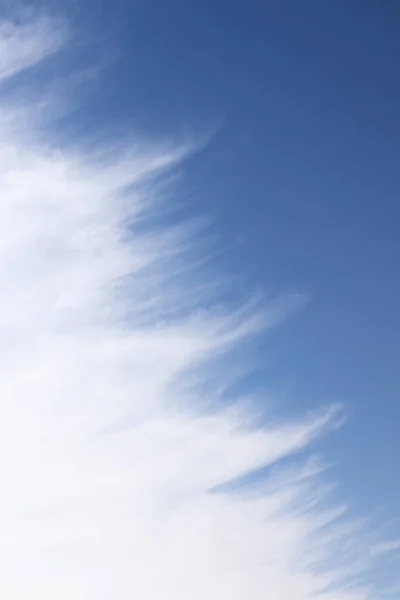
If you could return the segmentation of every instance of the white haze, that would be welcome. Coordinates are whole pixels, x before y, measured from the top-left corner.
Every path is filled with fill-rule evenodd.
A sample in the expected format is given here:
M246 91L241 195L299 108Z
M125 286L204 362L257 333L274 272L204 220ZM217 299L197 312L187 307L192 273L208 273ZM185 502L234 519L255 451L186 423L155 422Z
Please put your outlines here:
M364 583L363 570L371 567L362 527L348 519L344 507L328 507L322 466L310 456L301 461L294 455L337 424L338 414L333 407L291 422L264 419L262 428L249 413L252 403L225 399L223 409L220 390L227 389L239 364L224 358L217 378L214 360L248 341L248 336L275 319L276 308L259 316L250 305L232 313L211 301L208 285L190 266L188 243L193 232L184 224L172 229L151 226L158 210L151 178L180 161L182 149L154 150L133 147L119 152L64 146L38 117L37 106L27 91L33 65L64 43L50 20L38 19L27 24L0 25L0 79L7 84L18 73L22 84L20 96L3 91L0 102L0 529L0 597L6 600L106 600L110 599L167 600L355 600L369 598L372 589ZM285 458L294 460L284 469L277 469L260 485L223 486L253 470Z

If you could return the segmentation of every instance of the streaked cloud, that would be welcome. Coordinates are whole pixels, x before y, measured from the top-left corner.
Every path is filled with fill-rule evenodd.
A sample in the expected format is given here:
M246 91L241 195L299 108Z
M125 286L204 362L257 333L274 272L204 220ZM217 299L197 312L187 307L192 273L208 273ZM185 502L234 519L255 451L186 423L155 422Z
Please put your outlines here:
M377 544L373 549L374 554L383 555L400 551L400 539L391 539L393 540L388 540L379 544Z
M191 233L183 223L178 229L153 225L157 204L152 202L152 180L183 157L184 148L103 147L96 152L61 146L50 131L35 129L35 119L16 120L10 101L0 105L0 380L1 384L0 459L1 486L0 503L0 595L9 600L30 598L87 600L104 598L185 599L362 600L371 596L362 574L372 568L370 553L364 551L363 530L346 516L346 508L330 506L322 463L313 459L309 445L341 421L340 411L334 406L296 420L249 425L251 401L219 403L218 390L204 393L209 363L275 321L292 306L293 298L280 300L263 311L250 304L235 311L222 308L213 285L202 285L201 272L190 272ZM48 19L0 26L0 76L2 80L35 65L63 42ZM253 470L275 464L271 477L247 486L225 486ZM237 367L233 360L220 369L220 385L224 387ZM290 467L279 468L281 458L294 459ZM19 107L29 114L30 107L21 97ZM303 460L297 458L299 451L310 455Z
M11 21L2 21L0 24L0 81L4 79L12 76L24 69L28 68L60 48L62 44L66 39L66 31L62 22L55 22L46 18L26 19L22 13L17 20Z

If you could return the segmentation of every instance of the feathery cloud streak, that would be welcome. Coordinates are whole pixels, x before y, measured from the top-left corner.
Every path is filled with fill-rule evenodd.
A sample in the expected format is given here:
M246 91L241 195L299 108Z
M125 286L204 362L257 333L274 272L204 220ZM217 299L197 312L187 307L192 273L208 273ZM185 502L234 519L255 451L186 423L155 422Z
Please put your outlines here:
M220 406L218 394L205 399L198 380L207 381L207 364L215 357L234 348L261 326L263 318L250 307L234 312L225 311L206 294L198 300L187 290L188 232L184 223L179 229L152 227L151 178L179 161L183 149L155 150L132 148L117 153L100 148L98 153L58 146L51 133L37 127L31 98L14 105L4 97L0 105L0 388L1 392L0 451L0 595L10 600L30 598L89 600L114 598L171 599L355 600L368 598L370 590L362 584L362 571L371 566L358 527L343 516L343 510L324 507L325 489L321 480L321 467L311 460L275 474L263 484L237 489L224 485L259 467L271 465L302 450L337 422L337 412L331 408L298 421L248 426L247 405ZM0 80L6 79L35 65L66 42L47 19L21 24L3 23L0 27ZM221 372L221 386L231 375Z

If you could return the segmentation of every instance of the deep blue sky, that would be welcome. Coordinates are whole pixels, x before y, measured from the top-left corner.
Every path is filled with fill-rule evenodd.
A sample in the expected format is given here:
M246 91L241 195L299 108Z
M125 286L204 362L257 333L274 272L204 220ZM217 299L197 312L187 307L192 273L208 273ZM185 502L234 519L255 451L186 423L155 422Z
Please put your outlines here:
M221 247L231 248L219 259L224 270L241 278L246 287L275 293L298 291L310 294L310 303L276 331L261 347L264 366L258 376L286 408L299 410L335 401L346 403L352 416L348 425L323 445L329 457L339 461L338 475L344 489L364 513L379 507L387 517L394 516L400 503L400 479L397 475L400 452L400 234L400 178L398 164L400 153L400 4L387 0L306 0L245 1L231 0L131 0L60 2L60 6L94 38L87 50L88 56L113 62L93 86L90 114L82 108L82 128L95 130L99 123L128 127L150 137L179 139L216 131L209 145L186 164L178 194L189 200L194 213L215 215Z

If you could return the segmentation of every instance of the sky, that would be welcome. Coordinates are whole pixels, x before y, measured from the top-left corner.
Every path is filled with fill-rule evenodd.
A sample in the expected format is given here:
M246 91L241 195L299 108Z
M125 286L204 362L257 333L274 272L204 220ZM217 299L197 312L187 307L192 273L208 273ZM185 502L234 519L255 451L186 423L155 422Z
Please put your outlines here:
M400 147L399 6L386 0L238 2L221 0L53 1L22 2L0 1L0 332L1 430L0 593L8 598L159 599L381 600L399 598L400 523L399 434L400 226L398 159Z

